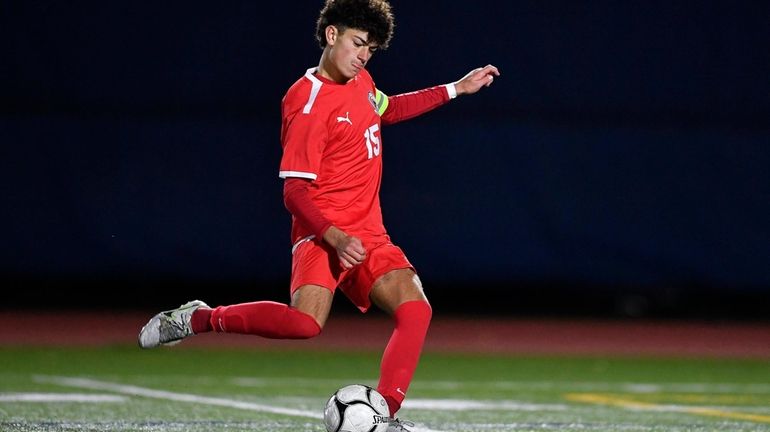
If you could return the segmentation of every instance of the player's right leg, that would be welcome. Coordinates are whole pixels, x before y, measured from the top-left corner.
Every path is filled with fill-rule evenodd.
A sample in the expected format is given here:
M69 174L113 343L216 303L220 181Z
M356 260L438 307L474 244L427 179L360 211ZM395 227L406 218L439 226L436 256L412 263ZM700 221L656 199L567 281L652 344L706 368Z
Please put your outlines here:
M311 285L306 285L295 290L291 306L286 304L269 301L252 302L209 308L205 303L196 300L185 304L179 308L162 312L154 316L140 331L139 344L142 348L152 348L162 345L172 345L191 335L212 331L255 335L276 339L307 339L319 335L331 308L333 293L327 288Z
M340 272L331 269L329 255L336 252L320 242L308 241L300 244L293 252L292 272L290 286L292 305L267 301L248 303L218 307L212 310L199 309L193 317L193 328L195 332L211 331L259 335L263 337L278 339L305 339L317 336L321 331L328 317L332 302L334 290L340 278Z
M259 335L263 337L281 339L306 339L319 335L330 313L334 291L341 276L341 270L337 268L332 269L330 264L337 261L330 259L330 254L337 254L334 250L320 241L306 241L301 243L294 249L292 259L292 271L290 285L291 305L266 301L218 307L208 311L204 309L198 310L193 318L193 328L196 333L200 331L211 331Z
M334 291L342 275L341 269L330 256L336 257L336 251L320 241L306 241L299 244L293 251L290 287L291 295L291 305L266 301L218 307L212 310L200 309L193 317L193 328L194 332L211 331L260 335L267 338L288 339L305 339L319 335L327 319L331 308Z
M327 288L316 285L309 284L299 287L293 292L291 306L304 313L313 317L322 329L328 318L331 309L333 297L333 292Z
M329 255L335 252L320 242L309 241L301 244L293 253L292 275L290 284L292 299L291 305L269 301L262 301L222 306L212 309L201 302L191 302L175 310L163 312L153 317L140 333L140 347L151 348L176 342L191 335L212 331L256 335L268 338L281 339L305 339L317 336L321 331L328 317L332 302L334 290L341 276L341 268L331 269Z
M197 313L204 314L209 313L207 320L208 326L197 330L256 335L273 339L307 339L317 336L321 331L331 308L333 294L329 289L312 285L307 285L298 288L294 293L291 305L269 301L263 301L222 306L207 311L202 309Z

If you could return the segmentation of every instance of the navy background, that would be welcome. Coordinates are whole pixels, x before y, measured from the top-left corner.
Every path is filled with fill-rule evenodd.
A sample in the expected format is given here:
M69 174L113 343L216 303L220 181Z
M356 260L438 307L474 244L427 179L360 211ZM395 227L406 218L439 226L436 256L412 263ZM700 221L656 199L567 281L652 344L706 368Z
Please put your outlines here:
M397 28L390 50L378 53L368 67L382 90L392 95L458 79L474 67L494 63L503 73L490 89L455 101L427 115L383 130L385 167L382 196L386 226L419 270L435 307L468 312L764 317L770 290L770 63L770 4L763 2L480 1L468 3L393 0ZM320 56L313 32L320 2L265 3L253 1L71 2L10 0L0 4L0 132L3 200L0 275L5 293L4 306L172 306L198 296L213 304L266 299L285 301L290 268L289 215L283 207L278 169L281 96Z

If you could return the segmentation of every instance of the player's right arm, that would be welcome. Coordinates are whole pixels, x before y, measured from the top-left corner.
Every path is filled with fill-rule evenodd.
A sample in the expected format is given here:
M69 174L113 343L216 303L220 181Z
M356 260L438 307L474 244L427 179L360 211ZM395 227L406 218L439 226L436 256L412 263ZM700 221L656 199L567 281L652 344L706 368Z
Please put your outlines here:
M350 236L335 226L325 217L309 196L308 190L311 184L310 180L293 177L286 177L284 184L284 203L287 209L301 224L309 229L317 238L321 238L328 244L335 248L342 268L349 269L363 262L366 256L366 252L360 239Z
M320 171L324 152L328 139L329 126L328 122L329 114L319 97L322 83L312 77L309 70L305 77L291 87L282 101L282 130L281 137L283 154L280 165L279 176L284 179L284 203L292 215L318 238L335 248L342 267L348 269L362 262L367 254L359 238L347 235L326 218L311 197L309 190L312 182L316 180Z

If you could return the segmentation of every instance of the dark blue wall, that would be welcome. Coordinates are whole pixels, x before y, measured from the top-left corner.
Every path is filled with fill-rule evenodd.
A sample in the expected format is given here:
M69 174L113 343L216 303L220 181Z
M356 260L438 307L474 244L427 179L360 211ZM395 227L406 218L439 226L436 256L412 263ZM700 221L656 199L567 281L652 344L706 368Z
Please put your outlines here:
M654 307L684 308L705 291L718 301L770 296L770 28L767 2L571 2L478 1L468 5L434 1L392 0L398 27L390 50L376 54L369 67L380 88L391 95L457 79L473 67L493 62L504 74L491 87L410 122L388 127L383 133L386 150L383 199L386 227L415 263L436 302L458 299L467 288L490 296L513 295L511 306L528 298L565 298L575 310L610 297L608 306L641 313ZM0 275L7 286L21 287L18 303L75 298L87 287L130 286L136 295L127 303L146 304L148 298L185 302L190 289L217 301L284 300L289 271L289 216L281 204L279 102L286 88L320 57L312 34L320 2L304 1L276 6L254 1L202 2L67 2L14 0L0 4L0 134L4 204Z

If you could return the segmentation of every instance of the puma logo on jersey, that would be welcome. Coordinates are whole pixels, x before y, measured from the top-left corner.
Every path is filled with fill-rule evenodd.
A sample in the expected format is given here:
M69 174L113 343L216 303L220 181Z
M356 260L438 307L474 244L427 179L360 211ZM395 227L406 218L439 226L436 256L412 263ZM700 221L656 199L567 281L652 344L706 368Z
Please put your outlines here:
M349 112L346 112L346 117L339 117L339 116L336 118L338 123L341 122L346 122L352 125L352 121L349 118Z

